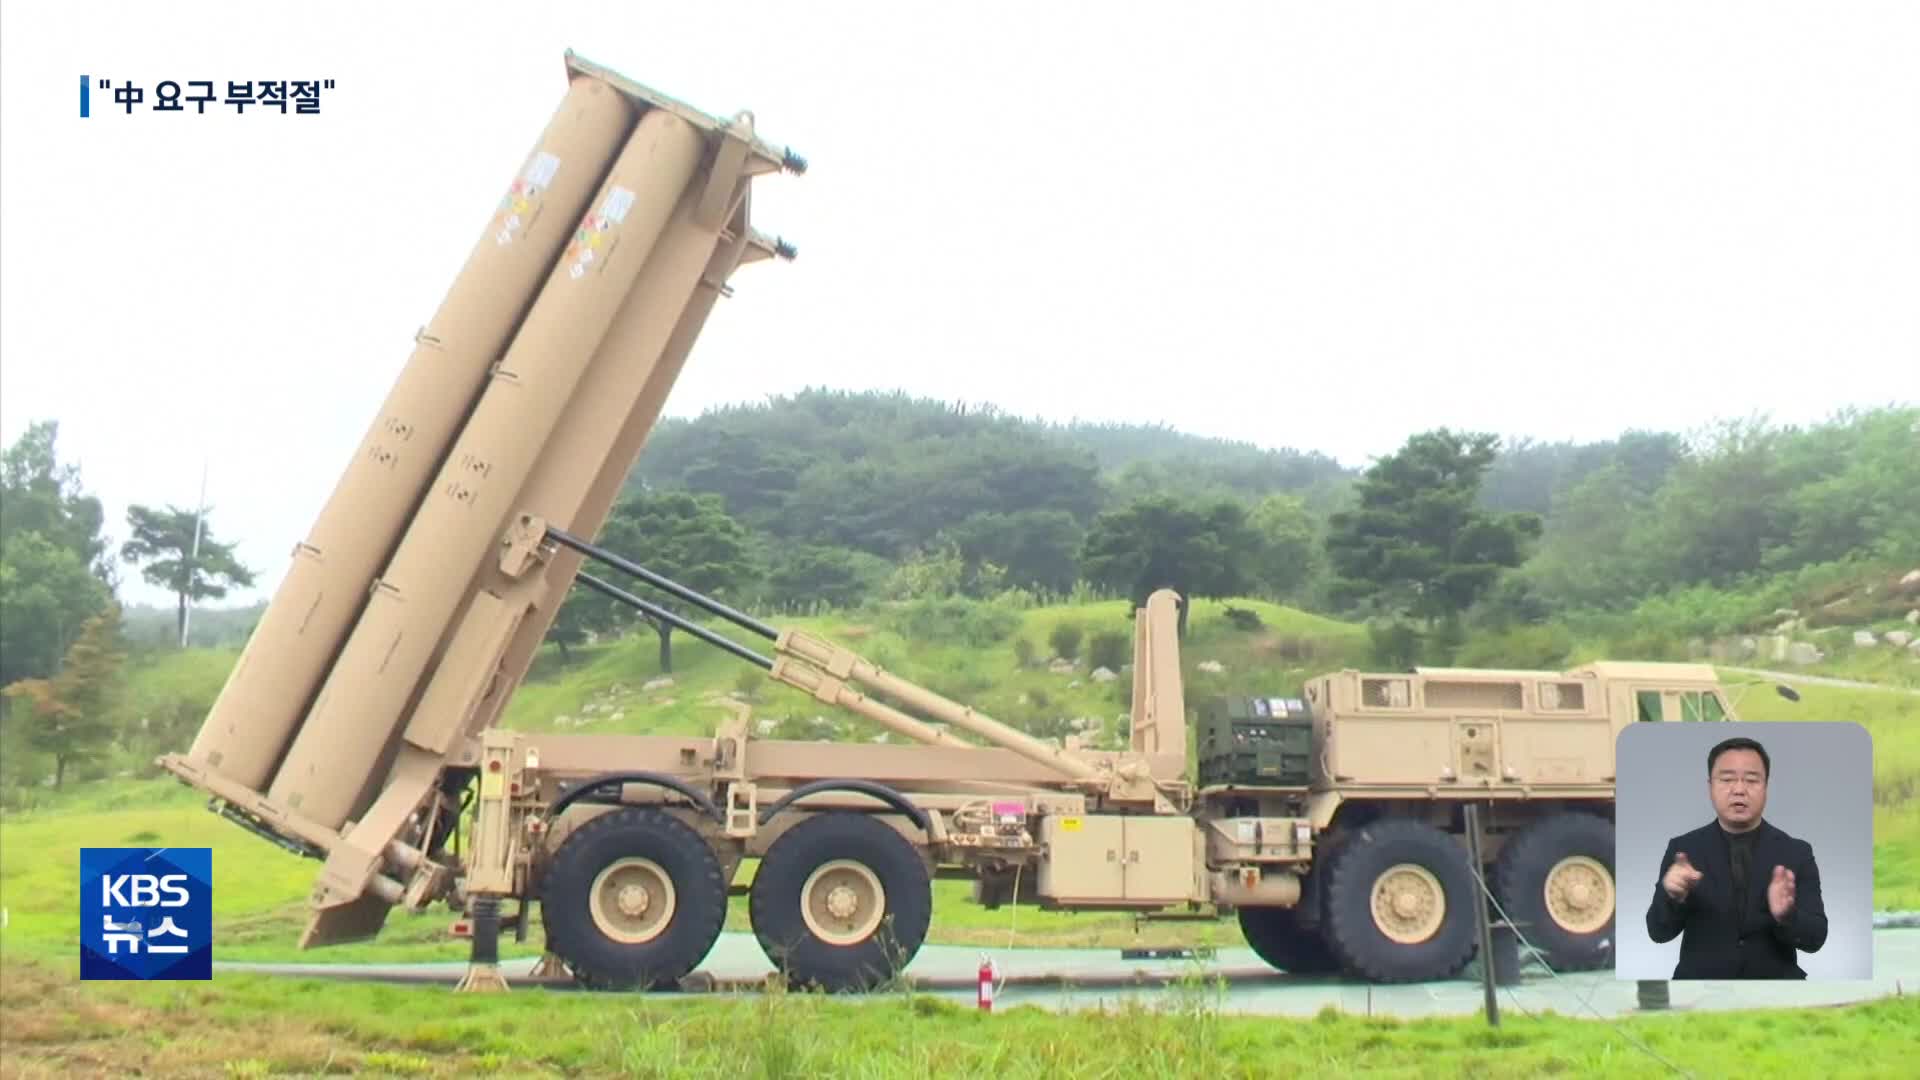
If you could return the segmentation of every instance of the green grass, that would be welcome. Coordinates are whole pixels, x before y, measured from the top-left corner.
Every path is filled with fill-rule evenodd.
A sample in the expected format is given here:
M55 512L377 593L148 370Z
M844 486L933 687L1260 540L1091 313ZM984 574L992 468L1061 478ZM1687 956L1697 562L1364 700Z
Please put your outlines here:
M1738 689L1737 712L1748 721L1850 721L1860 723L1871 736L1873 757L1875 905L1878 910L1920 910L1920 782L1920 695L1804 684L1795 687L1802 700L1792 703L1759 686ZM1723 681L1732 682L1748 677L1729 672L1721 674Z
M1326 1011L1302 1020L1220 1014L1202 986L1176 992L1158 1007L1136 1004L1066 1014L1018 1006L987 1015L949 1000L906 994L854 1002L779 992L676 999L519 990L505 995L454 995L444 990L221 974L212 983L78 983L64 964L8 958L0 1012L6 1019L8 1075L132 1074L253 1076L363 1071L386 1075L817 1077L821 1076L988 1076L997 1077L1374 1075L1416 1077L1646 1076L1664 1070L1653 1054L1695 1075L1726 1075L1728 1048L1737 1048L1740 1073L1880 1078L1907 1075L1920 1006L1912 995L1845 1008L1643 1015L1612 1022L1506 1012L1497 1030L1476 1018L1394 1020Z
M166 846L211 848L214 862L214 930L221 960L292 959L307 916L306 900L321 864L292 855L205 810L205 798L168 779L91 785L31 813L9 815L0 826L0 904L7 906L9 925L1 934L9 954L63 952L71 948L73 915L78 909L78 849L84 846ZM377 941L333 947L301 959L332 961L404 961L464 958L465 950L445 933L454 916L442 906L418 917L396 912ZM537 949L537 933L520 952Z

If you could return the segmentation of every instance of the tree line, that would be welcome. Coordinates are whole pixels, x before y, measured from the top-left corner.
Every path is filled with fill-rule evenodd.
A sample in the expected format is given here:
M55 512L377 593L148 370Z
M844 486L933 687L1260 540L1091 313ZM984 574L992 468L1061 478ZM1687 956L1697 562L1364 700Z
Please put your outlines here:
M1632 431L1593 443L1506 441L1492 433L1433 428L1358 470L1311 451L1265 449L1143 425L1052 424L902 395L810 391L660 424L598 538L606 546L698 590L765 615L888 601L954 601L932 615L961 619L965 603L1031 604L1096 596L1141 599L1162 586L1196 597L1257 597L1371 624L1379 663L1465 659L1504 665L1547 663L1504 634L1589 613L1627 616L1665 598L1751 587L1823 567L1920 560L1920 409L1904 405L1845 411L1817 424L1784 427L1746 418L1687 433ZM114 675L129 648L117 588L125 565L174 595L176 628L188 606L252 585L253 573L193 509L134 505L119 543L109 539L100 503L56 452L57 424L33 425L0 462L0 708L6 710L4 739L54 756L57 776L100 741ZM663 669L672 670L672 632L576 586L548 637L563 653L595 637L653 630ZM1476 633L1492 644L1460 652Z
M116 694L128 649L120 593L122 564L137 566L144 580L175 595L175 638L185 630L188 604L225 598L230 589L251 587L255 576L235 558L234 545L215 536L208 516L196 508L134 504L127 510L125 539L116 546L108 534L101 500L86 490L77 465L59 460L57 422L34 422L0 457L0 757L18 766L42 754L52 761L56 785L71 767L107 750L116 731Z
M1621 613L1684 589L1740 589L1771 577L1847 561L1920 559L1920 409L1898 406L1846 411L1809 426L1776 426L1748 417L1685 433L1630 430L1606 441L1547 442L1441 428L1417 434L1364 469L1349 469L1316 452L1270 450L1143 425L1052 424L905 395L812 390L662 424L632 475L602 539L654 569L744 606L777 611L933 595L1049 601L1076 592L1140 599L1162 585L1199 597L1257 597L1381 625L1380 660L1450 659L1470 632L1547 623L1582 613ZM599 596L575 596L555 630L562 644L637 625ZM670 663L670 630L659 625L663 665Z

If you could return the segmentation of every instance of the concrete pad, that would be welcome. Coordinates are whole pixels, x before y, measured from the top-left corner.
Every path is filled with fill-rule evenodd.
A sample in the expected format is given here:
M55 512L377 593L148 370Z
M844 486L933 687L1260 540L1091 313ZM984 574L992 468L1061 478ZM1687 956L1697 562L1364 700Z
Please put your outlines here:
M973 1001L978 967L983 954L995 960L1003 981L996 994L997 1009L1029 1005L1049 1009L1109 1008L1130 999L1153 1007L1191 999L1228 1013L1312 1016L1329 1007L1350 1014L1407 1017L1480 1014L1485 995L1477 976L1424 984L1375 986L1333 978L1301 978L1271 970L1248 949L1223 949L1206 959L1124 959L1116 949L996 949L965 946L925 945L906 972L919 992L968 1003ZM1920 988L1920 930L1900 928L1874 932L1874 977L1858 981L1677 982L1669 985L1672 1011L1718 1011L1747 1008L1830 1006L1864 1001ZM1617 979L1611 970L1556 976L1530 965L1519 982L1498 988L1502 1012L1612 1017L1639 1012L1636 981ZM215 963L216 972L244 972L452 986L467 969L462 962L396 965ZM725 933L684 989L695 992L752 992L774 971L750 934ZM528 978L535 959L503 960L500 969L515 988L571 989L571 981Z

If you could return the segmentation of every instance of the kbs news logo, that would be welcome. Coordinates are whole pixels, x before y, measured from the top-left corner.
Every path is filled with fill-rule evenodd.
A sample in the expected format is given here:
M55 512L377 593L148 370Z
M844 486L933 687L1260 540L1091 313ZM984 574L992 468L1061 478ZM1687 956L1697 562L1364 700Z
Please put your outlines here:
M207 848L82 848L80 861L81 975L82 980L211 980L211 851Z

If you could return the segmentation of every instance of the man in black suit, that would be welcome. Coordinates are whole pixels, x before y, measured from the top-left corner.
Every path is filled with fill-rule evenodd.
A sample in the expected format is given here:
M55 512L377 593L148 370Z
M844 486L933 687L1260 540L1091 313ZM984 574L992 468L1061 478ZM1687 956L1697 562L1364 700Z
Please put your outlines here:
M1717 820L1669 841L1660 866L1659 880L1645 918L1649 935L1657 944L1683 937L1674 979L1806 979L1795 953L1819 951L1829 930L1821 898L1818 872L1811 846L1763 820L1770 774L1770 757L1756 740L1739 736L1719 742L1708 754L1708 790Z

